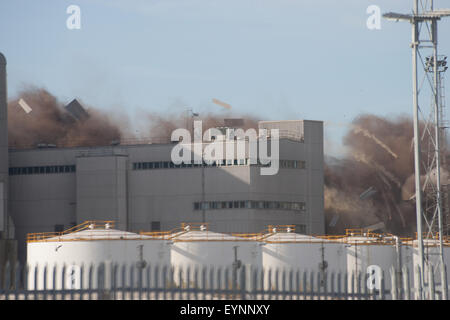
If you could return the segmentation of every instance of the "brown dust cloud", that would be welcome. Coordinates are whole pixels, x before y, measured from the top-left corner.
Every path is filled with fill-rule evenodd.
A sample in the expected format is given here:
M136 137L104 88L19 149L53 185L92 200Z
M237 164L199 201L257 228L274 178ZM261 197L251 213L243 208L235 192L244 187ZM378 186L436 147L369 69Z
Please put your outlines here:
M412 235L415 229L414 168L412 140L413 136L413 125L410 117L404 116L385 118L368 114L357 116L347 127L347 132L343 139L342 143L347 151L343 157L337 158L326 156L324 170L324 184L326 224L326 231L330 234L343 234L347 228L360 228L382 224L385 231L400 235ZM140 131L140 136L133 134L133 130L122 124L130 122L125 115L111 114L94 107L82 104L89 115L86 119L78 120L65 110L65 105L45 89L39 88L29 88L19 93L19 97L25 100L33 110L27 114L18 104L18 98L8 101L8 135L10 148L31 148L41 144L50 144L58 147L97 146L111 145L113 141L131 141L140 139L144 136L158 142L170 142L170 135L175 128L186 127L188 117L182 112L146 113L141 117L146 123L144 132ZM223 118L244 118L244 129L257 128L258 117L249 115L236 114L228 111L224 113L208 113L200 115L198 119L202 120L203 130L224 125Z

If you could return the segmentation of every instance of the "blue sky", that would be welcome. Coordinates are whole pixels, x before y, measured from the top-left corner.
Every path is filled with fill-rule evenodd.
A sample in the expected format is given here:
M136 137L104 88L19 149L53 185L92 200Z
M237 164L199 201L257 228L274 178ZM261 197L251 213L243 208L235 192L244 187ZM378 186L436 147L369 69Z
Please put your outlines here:
M382 21L380 30L369 30L366 26L367 15L366 10L369 5L378 5L382 12L394 11L409 12L413 1L364 0L75 0L0 0L0 51L4 53L8 61L8 94L13 98L26 85L44 87L63 101L78 97L86 103L104 110L121 110L138 119L140 109L159 112L183 110L188 106L199 112L222 110L210 101L215 98L231 104L235 112L252 114L262 119L309 119L326 121L327 152L338 154L343 128L331 123L347 123L363 112L386 116L404 113L411 114L411 52L409 46L411 33L409 24ZM71 3L81 7L81 30L66 29L67 8ZM450 20L440 23L441 38L440 51L450 55ZM437 7L445 6L445 1L435 1Z

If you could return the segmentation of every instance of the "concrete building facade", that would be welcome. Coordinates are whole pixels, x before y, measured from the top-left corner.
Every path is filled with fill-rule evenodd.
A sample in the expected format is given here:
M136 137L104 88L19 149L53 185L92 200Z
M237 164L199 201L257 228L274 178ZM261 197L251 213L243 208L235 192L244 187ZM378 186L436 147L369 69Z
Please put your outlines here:
M9 209L15 225L15 233L19 243L19 258L24 261L26 233L60 231L88 220L115 220L118 229L137 232L143 231L167 230L178 227L182 222L207 222L211 230L219 232L259 232L272 224L295 225L297 232L308 234L324 234L323 185L323 125L320 121L294 121L260 122L260 128L280 128L279 153L279 169L276 175L261 175L261 165L250 164L247 141L245 159L226 160L210 165L174 164L171 160L171 152L176 144L115 145L102 147L48 148L9 150ZM228 141L234 145L238 141Z

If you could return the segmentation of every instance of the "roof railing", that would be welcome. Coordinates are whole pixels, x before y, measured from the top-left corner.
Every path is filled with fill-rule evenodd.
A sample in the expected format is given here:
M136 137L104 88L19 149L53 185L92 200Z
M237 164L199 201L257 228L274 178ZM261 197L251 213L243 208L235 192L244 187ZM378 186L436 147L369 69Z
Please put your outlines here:
M91 230L96 229L103 229L107 230L115 227L115 221L111 220L106 220L102 221L96 220L90 220L60 232L49 232L31 233L27 234L27 242L43 241L44 240L55 237L60 237L71 233L78 232L89 229Z

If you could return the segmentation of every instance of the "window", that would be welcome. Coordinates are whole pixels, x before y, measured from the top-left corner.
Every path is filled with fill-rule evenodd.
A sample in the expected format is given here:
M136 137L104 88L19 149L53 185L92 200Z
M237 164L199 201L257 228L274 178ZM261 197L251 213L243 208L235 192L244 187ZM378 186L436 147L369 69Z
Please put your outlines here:
M248 200L242 201L215 201L197 202L193 202L194 210L223 209L246 209L269 210L282 210L295 211L301 213L305 211L306 206L304 202L293 202L271 201L256 201Z
M208 202L204 202L203 204L202 202L201 208L202 206L202 210L208 210L209 208L209 203Z
M161 226L160 221L152 221L151 224L151 231L159 231L161 230Z
M75 165L70 166L54 165L53 166L27 167L21 167L9 168L9 175L22 175L43 174L65 173L68 172L75 172Z

